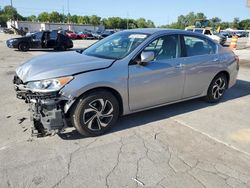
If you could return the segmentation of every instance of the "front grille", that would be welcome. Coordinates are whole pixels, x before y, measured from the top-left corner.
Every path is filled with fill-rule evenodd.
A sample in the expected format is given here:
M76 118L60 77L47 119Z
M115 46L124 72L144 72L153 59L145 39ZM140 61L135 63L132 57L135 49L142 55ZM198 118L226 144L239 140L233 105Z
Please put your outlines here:
M58 98L58 94L57 92L51 93L37 93L27 92L26 95L26 97L30 99L31 101L31 99L38 100L54 99L57 99Z

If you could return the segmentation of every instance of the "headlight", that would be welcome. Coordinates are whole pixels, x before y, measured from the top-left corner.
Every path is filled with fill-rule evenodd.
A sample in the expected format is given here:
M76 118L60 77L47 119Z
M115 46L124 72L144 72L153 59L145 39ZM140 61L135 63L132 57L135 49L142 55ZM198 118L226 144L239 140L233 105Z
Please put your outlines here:
M52 92L57 91L59 90L73 79L73 77L71 76L67 77L63 77L51 79L43 80L39 81L29 82L26 87L30 90L36 92Z
M9 43L12 43L17 40L15 39L11 39L10 38Z

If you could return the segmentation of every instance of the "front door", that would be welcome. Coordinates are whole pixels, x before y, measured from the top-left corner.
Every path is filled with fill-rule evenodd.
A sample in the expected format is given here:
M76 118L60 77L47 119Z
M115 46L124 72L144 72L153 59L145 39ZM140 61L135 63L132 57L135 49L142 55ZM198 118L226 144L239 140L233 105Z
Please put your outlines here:
M129 102L130 110L134 111L155 106L166 103L178 100L182 98L184 83L185 74L181 62L181 50L179 36L177 35L168 35L159 38L150 43L143 51L153 51L155 55L155 59L151 62L144 65L140 65L137 63L132 63L129 67ZM140 53L134 61L140 61Z

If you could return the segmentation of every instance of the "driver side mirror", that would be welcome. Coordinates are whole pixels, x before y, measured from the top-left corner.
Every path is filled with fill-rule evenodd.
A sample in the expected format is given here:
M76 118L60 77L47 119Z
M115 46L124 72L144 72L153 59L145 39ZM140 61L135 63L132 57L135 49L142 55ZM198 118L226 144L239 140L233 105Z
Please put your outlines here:
M140 64L142 64L149 63L149 62L154 60L155 56L154 52L150 51L152 52L142 52L141 55L141 59Z

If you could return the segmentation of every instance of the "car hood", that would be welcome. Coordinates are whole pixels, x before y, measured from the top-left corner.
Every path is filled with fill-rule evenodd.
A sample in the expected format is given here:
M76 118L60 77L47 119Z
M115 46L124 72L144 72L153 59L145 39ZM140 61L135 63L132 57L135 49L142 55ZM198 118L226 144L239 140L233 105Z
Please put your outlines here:
M29 36L24 36L22 37L12 38L7 40L7 41L14 40L24 40L31 39L31 37Z
M83 72L92 71L98 69L102 69L111 66L114 61L115 60L105 59L89 56L79 53L75 51L69 52L62 52L52 53L36 57L19 66L16 71L17 76L25 83L26 82L46 79L59 77L72 75Z

